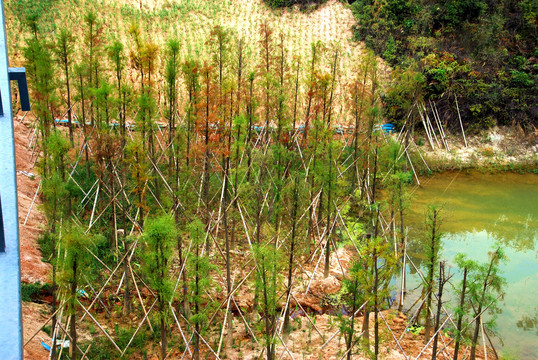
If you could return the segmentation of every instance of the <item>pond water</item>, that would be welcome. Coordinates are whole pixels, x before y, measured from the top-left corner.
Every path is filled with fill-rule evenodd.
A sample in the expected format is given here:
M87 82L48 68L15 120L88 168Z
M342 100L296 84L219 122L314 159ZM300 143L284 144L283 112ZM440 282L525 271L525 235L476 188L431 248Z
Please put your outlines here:
M446 260L454 276L451 283L458 284L462 276L454 265L454 258L457 253L464 253L471 258L481 262L488 262L488 253L497 243L503 246L508 257L508 263L502 266L503 274L507 282L504 299L501 305L502 312L497 319L497 337L494 341L495 346L501 353L523 359L538 359L538 253L537 249L538 231L538 175L521 175L508 173L496 174L487 174L458 172L439 175L422 180L422 187L414 188L408 219L410 226L409 239L420 238L420 234L424 232L424 222L425 212L429 204L442 206L442 245L441 258ZM409 255L419 263L423 257L416 242L409 245ZM416 287L419 283L418 275L409 274L408 289ZM409 295L409 301L417 296L418 289Z

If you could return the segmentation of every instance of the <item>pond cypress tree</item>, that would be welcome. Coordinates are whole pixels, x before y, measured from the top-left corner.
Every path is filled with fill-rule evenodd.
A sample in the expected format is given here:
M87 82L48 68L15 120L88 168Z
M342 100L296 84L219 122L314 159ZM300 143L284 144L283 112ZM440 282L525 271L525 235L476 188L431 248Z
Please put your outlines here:
M72 34L65 28L61 28L57 36L55 52L56 52L57 59L63 69L65 79L65 83L67 108L69 135L71 146L74 146L73 133L72 112L71 99L70 76L71 57L73 53L73 48L74 40Z
M469 285L468 287L469 297L473 310L472 314L474 321L474 329L472 333L470 359L475 360L476 356L476 347L478 343L479 332L482 325L483 312L489 309L490 313L498 311L499 297L502 296L506 281L501 275L500 265L504 263L507 259L503 248L500 247L489 253L489 262L475 265L469 275ZM494 325L494 317L490 320L490 324ZM485 327L481 330L485 331Z
M200 338L208 327L208 315L214 307L210 300L206 294L212 285L212 279L209 273L214 267L210 262L210 260L207 249L203 249L206 236L205 225L196 217L187 227L192 244L188 267L190 282L189 286L190 290L190 299L192 314L188 320L193 328L193 341L194 347L193 360L200 360Z
M171 280L170 273L171 262L174 246L177 236L177 232L174 219L168 215L162 215L152 219L148 219L143 233L144 247L144 252L142 253L144 273L149 287L156 293L160 324L161 359L165 358L167 354L167 332L169 313L169 308L168 304L172 301L174 285Z
M441 246L441 234L440 229L442 221L440 217L440 208L434 206L430 206L427 211L425 224L427 233L427 239L425 251L426 257L425 265L427 273L423 286L423 295L426 299L424 311L425 315L425 334L424 343L428 342L431 336L432 320L431 314L433 313L432 304L435 280L435 268L439 260L439 253Z
M67 302L67 313L70 318L69 322L70 350L70 358L76 360L79 355L77 333L77 300L79 286L81 288L82 279L87 279L93 258L88 250L92 248L93 241L91 235L86 234L80 226L66 222L59 244L58 270L59 269L58 279L61 297Z

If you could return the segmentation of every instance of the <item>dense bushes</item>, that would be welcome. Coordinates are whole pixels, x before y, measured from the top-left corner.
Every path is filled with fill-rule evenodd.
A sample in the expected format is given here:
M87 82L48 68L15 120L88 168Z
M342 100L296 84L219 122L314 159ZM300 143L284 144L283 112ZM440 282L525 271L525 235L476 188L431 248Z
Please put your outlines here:
M36 302L40 300L44 296L51 294L51 285L47 283L41 284L39 281L34 283L28 283L30 284L21 283L21 297L22 301L29 301Z
M381 1L359 0L351 4L358 23L355 30L356 38L364 42L393 66L421 72L425 80L418 90L422 96L415 97L434 101L448 126L455 126L455 113L454 96L458 97L463 119L469 126L478 129L498 124L504 125L516 123L529 130L537 125L538 97L536 86L538 81L537 46L536 5L528 1L510 1L500 4L490 1L474 0L437 2L401 0L385 0ZM394 87L385 98L385 114L391 121L402 122L409 111L409 97L403 99L399 91L401 80L397 78L404 71L396 71Z
M277 8L288 7L292 6L297 5L302 9L305 9L311 7L315 7L326 2L328 0L265 0L266 3L273 8Z

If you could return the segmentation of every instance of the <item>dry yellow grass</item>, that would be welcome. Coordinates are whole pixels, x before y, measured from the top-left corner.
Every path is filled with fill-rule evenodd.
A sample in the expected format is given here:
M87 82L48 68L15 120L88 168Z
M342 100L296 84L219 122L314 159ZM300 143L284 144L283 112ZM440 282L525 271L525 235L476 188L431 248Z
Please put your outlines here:
M42 36L54 37L53 28L67 27L77 38L76 47L77 59L86 54L85 35L87 31L83 16L90 11L95 12L102 27L102 38L105 43L115 39L121 39L128 49L134 46L127 31L132 23L138 24L144 38L160 46L160 53L164 54L165 42L171 38L177 38L180 42L180 50L182 58L195 57L208 58L209 47L206 43L212 28L217 24L232 30L235 39L243 38L245 43L246 67L252 69L257 65L259 30L262 23L267 22L273 30L275 38L284 35L284 45L288 52L289 61L296 55L301 56L303 69L301 75L304 80L307 76L307 64L311 57L311 44L319 41L331 48L337 46L342 50L339 59L337 92L334 99L338 122L346 123L343 97L344 83L353 76L365 49L362 44L353 40L352 26L355 22L351 9L338 0L330 0L316 10L306 13L296 9L272 10L261 0L62 0L54 3L56 7L43 16L43 21L51 32ZM22 51L26 37L31 36L17 19L13 10L19 0L6 0L11 61L13 66L21 66L23 62ZM325 71L330 72L329 65L332 54L329 50L323 63ZM385 77L386 66L381 66L378 76ZM158 84L162 79L156 78Z
M259 27L264 22L269 23L276 34L284 33L286 46L291 54L299 54L305 58L309 57L311 44L316 41L321 41L326 44L339 43L343 50L343 67L347 68L361 56L362 47L359 43L352 41L353 16L349 7L336 0L330 0L318 9L308 13L301 12L297 9L281 10L270 10L262 0L143 0L139 1L123 0L78 0L67 0L58 3L56 14L45 14L44 21L50 23L53 16L56 27L66 26L81 39L84 33L83 15L90 10L95 11L103 25L103 33L106 38L128 39L127 30L130 24L134 22L139 23L145 37L161 45L170 37L177 37L181 40L182 54L203 54L206 50L205 43L212 28L217 24L231 29L248 44L257 42ZM20 35L22 29L20 24L9 10L17 1L6 1L10 37L11 53L14 58L18 58L25 40ZM255 55L256 46L250 46L251 55Z

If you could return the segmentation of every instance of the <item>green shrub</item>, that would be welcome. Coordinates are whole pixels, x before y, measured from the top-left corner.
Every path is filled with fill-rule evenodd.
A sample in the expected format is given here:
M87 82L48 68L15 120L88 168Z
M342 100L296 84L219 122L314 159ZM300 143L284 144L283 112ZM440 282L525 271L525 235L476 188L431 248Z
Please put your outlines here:
M275 8L280 8L289 7L297 5L302 9L313 9L317 8L320 4L326 3L327 0L264 0L270 7Z
M54 244L56 236L48 231L44 231L38 239L38 244L41 251L42 256L42 260L45 262L50 262L50 260L54 251Z
M21 283L21 295L22 301L28 301L35 302L41 299L41 297L47 294L51 291L51 285L47 283L43 284L39 282L29 284Z

